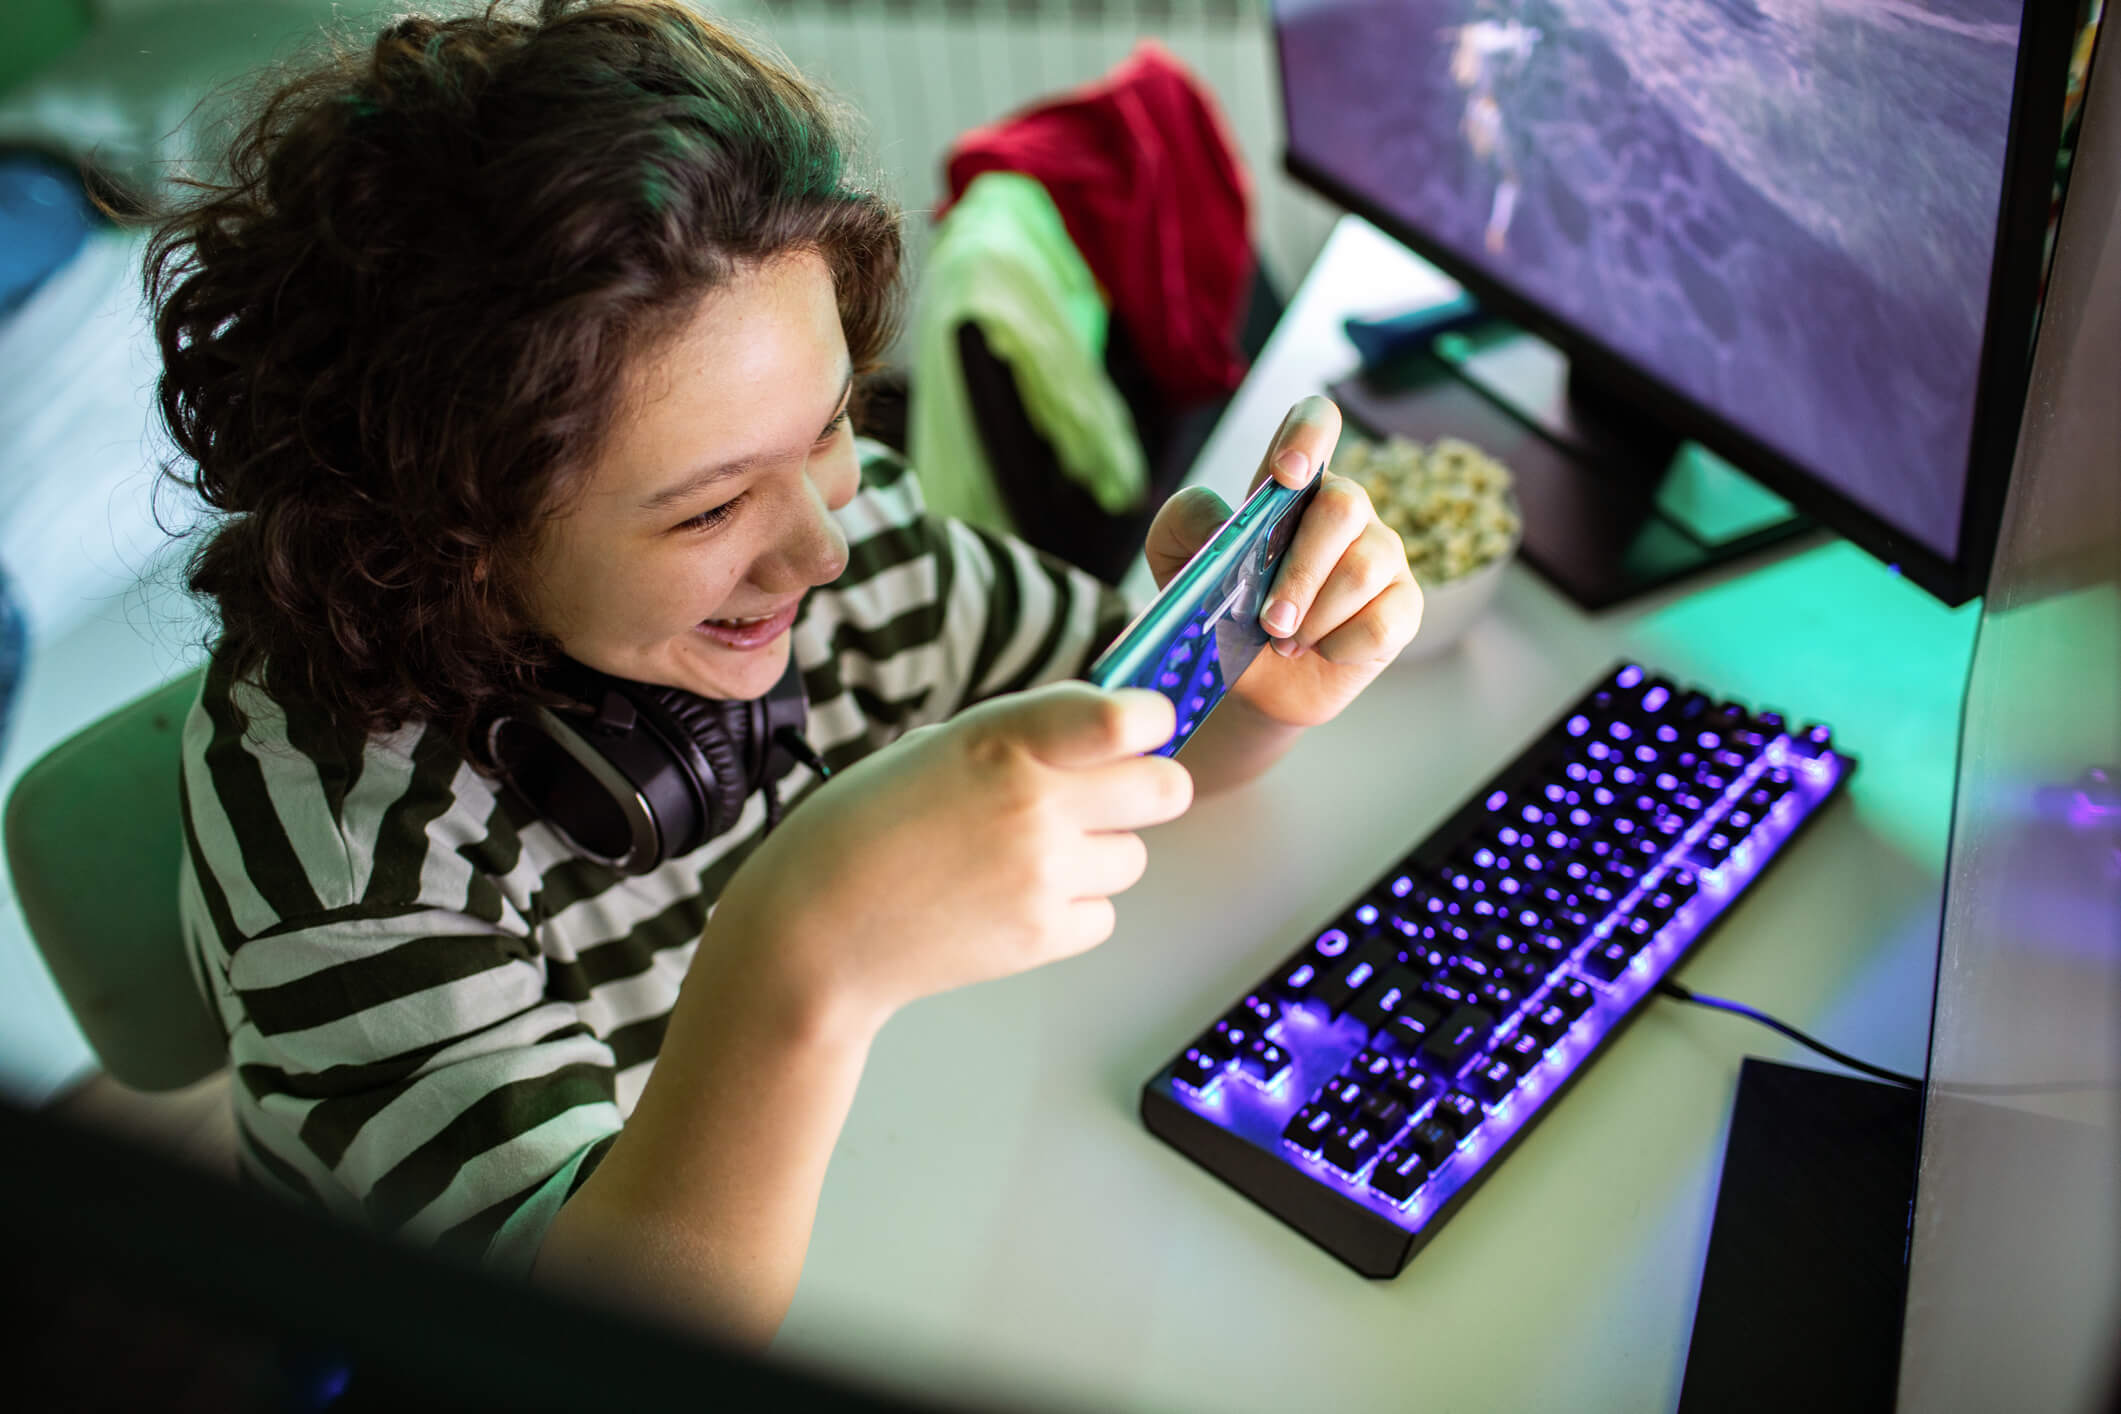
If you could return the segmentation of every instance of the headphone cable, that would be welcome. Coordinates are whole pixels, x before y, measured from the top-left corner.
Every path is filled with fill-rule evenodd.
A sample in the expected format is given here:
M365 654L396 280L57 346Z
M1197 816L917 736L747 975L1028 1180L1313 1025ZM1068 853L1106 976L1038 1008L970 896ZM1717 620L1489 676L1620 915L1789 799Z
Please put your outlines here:
M829 779L833 772L822 757L805 739L798 728L792 725L784 725L774 735L774 740L798 762L816 773L821 781Z

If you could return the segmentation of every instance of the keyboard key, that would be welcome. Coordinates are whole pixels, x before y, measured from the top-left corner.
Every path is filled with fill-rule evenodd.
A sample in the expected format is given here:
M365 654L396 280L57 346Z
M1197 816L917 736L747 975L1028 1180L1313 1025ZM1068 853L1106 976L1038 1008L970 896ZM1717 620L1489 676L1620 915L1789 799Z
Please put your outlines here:
M1395 965L1383 970L1350 1007L1347 1014L1361 1022L1372 1034L1385 1030L1393 1016L1407 1005L1417 1001L1422 980L1403 966Z
M1397 1073L1398 1065L1388 1054L1366 1048L1357 1052L1344 1068L1344 1073L1365 1084L1374 1085Z
M1337 959L1346 953L1353 941L1345 929L1333 926L1321 933L1311 946L1309 960L1320 964Z
M1236 1057L1237 1049L1222 1033L1212 1030L1195 1039L1194 1046L1206 1055L1213 1057L1218 1067L1226 1065Z
M1245 998L1228 1012L1223 1019L1234 1024L1241 1020L1251 1028L1253 1035L1263 1034L1278 1018L1278 1012L1274 1004L1253 993Z
M1495 1017L1478 1006L1462 1005L1450 1013L1422 1042L1419 1057L1425 1065L1446 1076L1455 1075L1463 1064L1486 1043L1495 1026Z
M1548 994L1551 1002L1561 1007L1567 1014L1571 1024L1582 1017L1593 1005L1596 994L1588 984L1577 978L1569 978Z
M1639 900L1632 911L1635 917L1642 919L1653 933L1662 929L1678 909L1679 903L1668 889L1660 888L1650 892L1647 896Z
M1431 1121L1442 1124L1458 1138L1464 1138L1485 1119L1485 1113L1477 1097L1462 1090L1454 1090L1440 1100L1432 1114Z
M1536 989L1544 983L1546 976L1551 969L1551 963L1543 956L1536 956L1528 950L1513 953L1504 958L1504 978L1516 987L1521 995Z
M1369 1093L1369 1087L1358 1081L1340 1076L1327 1084L1319 1092L1313 1103L1331 1112L1337 1121L1351 1119Z
M1427 999L1417 996L1404 1004L1389 1020L1382 1034L1376 1038L1376 1044L1386 1047L1403 1056L1417 1056L1421 1044L1446 1014L1444 1009Z
M1396 1134L1409 1116L1409 1108L1387 1091L1374 1091L1364 1100L1357 1113L1357 1119L1370 1126L1381 1136Z
M1407 1139L1406 1147L1421 1156L1432 1171L1450 1158L1456 1148L1459 1136L1447 1125L1432 1119L1416 1128Z
M1336 1120L1332 1112L1318 1105L1307 1105L1298 1111L1283 1132L1284 1140L1309 1153L1316 1153L1335 1128Z
M1737 842L1731 835L1717 828L1695 843L1687 858L1687 862L1700 870L1714 870L1725 862Z
M1320 1147L1319 1156L1333 1166L1350 1175L1359 1170L1380 1147L1381 1137L1367 1123L1355 1122L1338 1125Z
M1506 1015L1515 1009L1521 994L1517 986L1507 979L1491 978L1483 981L1475 990L1474 997L1481 1006L1498 1016Z
M1174 1079L1196 1091L1205 1091L1222 1071L1223 1063L1201 1051L1198 1047L1189 1047L1175 1067Z
M1542 1061L1547 1043L1542 1042L1534 1035L1521 1030L1518 1034L1512 1037L1503 1050L1514 1062L1520 1075L1526 1074Z
M1370 983L1384 971L1398 963L1399 954L1397 946L1379 939L1361 946L1330 967L1312 995L1334 1015L1342 1014Z
M1515 1086L1519 1071L1512 1058L1505 1054L1497 1054L1489 1057L1476 1067L1466 1082L1471 1093L1488 1103L1496 1103L1508 1095Z
M1625 941L1612 937L1595 949L1584 961L1583 970L1594 978L1609 982L1618 978L1632 960L1634 953Z
M1520 1027L1521 1034L1528 1035L1536 1040L1543 1048L1552 1046L1568 1029L1572 1020L1560 1006L1548 1003L1526 1018Z
M1264 1087L1270 1087L1277 1083L1288 1070L1291 1063L1288 1054L1281 1046L1262 1037L1254 1037L1237 1060L1236 1071Z
M1281 996L1293 1003L1300 1003L1309 999L1318 981L1318 966L1308 959L1294 965L1277 975L1274 988Z
M1438 1093L1438 1084L1429 1074L1418 1069L1409 1068L1381 1083L1382 1093L1401 1103L1410 1114L1417 1111Z
M1403 1145L1388 1151L1380 1160L1370 1179L1371 1186L1382 1195L1397 1203L1406 1203L1429 1177L1433 1164L1421 1150Z
M1791 738L1791 749L1798 755L1811 760L1817 760L1832 750L1831 728L1824 724L1813 724ZM1763 714L1763 721L1770 714ZM1777 729L1782 725L1778 721Z
M1426 1005L1435 1009L1440 1016L1446 1016L1467 1002L1466 996L1460 989L1440 976L1423 986L1418 999Z

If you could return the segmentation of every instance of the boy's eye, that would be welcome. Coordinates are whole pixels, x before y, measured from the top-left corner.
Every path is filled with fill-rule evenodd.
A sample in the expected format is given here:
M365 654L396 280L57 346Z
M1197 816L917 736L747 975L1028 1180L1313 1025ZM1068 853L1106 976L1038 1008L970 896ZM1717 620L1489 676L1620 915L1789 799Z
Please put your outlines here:
M681 522L675 529L682 531L703 531L718 526L730 518L744 498L742 493L729 501Z
M679 531L704 531L720 525L732 516L746 493L741 493L729 501L684 521L673 528ZM820 446L832 440L848 423L848 409L844 409L828 424L817 440Z

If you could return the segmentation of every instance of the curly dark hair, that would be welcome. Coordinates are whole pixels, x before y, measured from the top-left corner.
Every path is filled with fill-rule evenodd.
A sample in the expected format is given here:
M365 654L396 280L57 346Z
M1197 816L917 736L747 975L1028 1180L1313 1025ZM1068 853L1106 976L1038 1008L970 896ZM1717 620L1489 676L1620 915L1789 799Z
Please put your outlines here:
M188 562L188 585L217 607L223 664L279 700L318 703L342 727L373 732L426 720L467 745L485 713L527 694L556 649L528 616L522 571L541 520L565 504L617 412L628 360L672 331L706 293L741 267L792 251L815 251L827 261L856 370L874 369L896 330L901 245L896 207L850 178L849 145L838 112L796 74L673 0L546 0L533 16L503 2L466 18L399 17L365 50L346 49L271 83L234 142L225 179L202 183L157 225L145 266L163 363L159 407L184 455L167 473L218 513Z

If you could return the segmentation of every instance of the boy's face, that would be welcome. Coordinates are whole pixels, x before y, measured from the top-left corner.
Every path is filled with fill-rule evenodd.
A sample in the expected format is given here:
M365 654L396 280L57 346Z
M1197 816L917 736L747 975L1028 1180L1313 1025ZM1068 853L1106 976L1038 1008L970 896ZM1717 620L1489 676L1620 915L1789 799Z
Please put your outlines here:
M772 688L788 663L790 627L806 591L835 580L847 565L848 543L832 515L856 494L860 471L846 417L850 364L829 268L816 254L801 252L748 268L707 296L677 333L629 369L617 425L571 506L544 526L532 556L529 593L535 619L578 662L617 676L729 699L759 698Z

